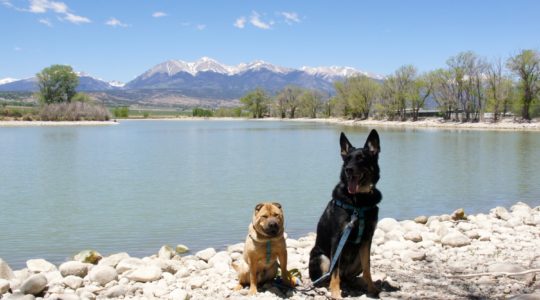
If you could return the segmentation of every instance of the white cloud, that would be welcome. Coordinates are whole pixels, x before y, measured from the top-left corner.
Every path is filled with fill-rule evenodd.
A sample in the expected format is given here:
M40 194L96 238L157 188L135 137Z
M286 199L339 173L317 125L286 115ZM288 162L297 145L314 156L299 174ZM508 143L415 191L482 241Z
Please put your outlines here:
M23 50L23 49L17 46L15 46L13 50L18 52Z
M206 24L198 24L197 26L196 24L196 29L201 31L205 29L206 28Z
M28 8L17 7L12 4L10 0L0 0L0 3L7 7L11 8L18 11L23 12L38 14L42 14L50 12L60 15L58 17L59 20L64 20L76 24L86 23L90 23L91 21L88 17L81 16L74 14L64 2L53 1L49 0L29 0L29 4ZM47 19L39 19L38 22L51 27L52 23Z
M269 23L263 21L261 18L260 14L255 11L253 11L251 16L250 17L250 23L254 26L261 29L266 29L264 30L270 29L273 22L269 22Z
M286 23L290 25L294 23L300 23L300 19L297 13L293 12L282 12L280 13L284 18Z
M164 17L168 15L164 12L158 11L156 13L155 11L152 15L152 17L157 18Z
M49 27L53 27L53 26L50 20L49 19L45 19L46 18L42 19L39 19L38 22L45 25Z
M124 23L117 19L113 17L112 17L107 21L106 20L105 24L114 27L128 27L129 25Z
M246 18L245 17L241 17L237 19L233 25L238 28L243 29L245 26L246 22Z
M71 13L67 13L63 19L72 23L76 24L89 23L91 22L90 19L89 19L85 17L76 15Z

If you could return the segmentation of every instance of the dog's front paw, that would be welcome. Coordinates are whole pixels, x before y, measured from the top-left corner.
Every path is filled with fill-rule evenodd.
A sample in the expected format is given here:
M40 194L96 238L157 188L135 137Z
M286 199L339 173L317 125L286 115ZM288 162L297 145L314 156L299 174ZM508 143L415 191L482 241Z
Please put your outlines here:
M377 288L374 284L372 284L368 286L367 292L367 296L374 298L378 298L379 294L381 291L381 290Z
M252 296L256 294L257 294L258 291L256 286L250 286L250 288L248 294L248 295Z

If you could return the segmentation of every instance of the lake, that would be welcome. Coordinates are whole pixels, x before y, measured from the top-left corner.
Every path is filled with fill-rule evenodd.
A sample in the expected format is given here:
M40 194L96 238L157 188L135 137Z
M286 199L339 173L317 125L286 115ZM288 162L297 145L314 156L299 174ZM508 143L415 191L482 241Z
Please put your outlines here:
M185 244L195 251L209 247L221 249L244 240L254 207L261 201L278 201L284 206L287 231L290 237L297 238L315 230L317 221L330 197L333 188L338 181L341 162L339 151L339 132L344 131L355 146L362 146L371 127L352 127L312 122L248 121L123 121L117 126L25 127L0 128L0 256L14 268L22 268L27 259L42 258L58 264L82 249L94 249L105 255L125 251L134 256L146 256L156 253L163 244ZM462 207L468 213L486 213L495 206L510 206L520 200L534 207L540 205L540 132L479 131L379 128L382 151L380 155L381 179L378 185L384 197L379 209L381 216L402 219L448 213Z

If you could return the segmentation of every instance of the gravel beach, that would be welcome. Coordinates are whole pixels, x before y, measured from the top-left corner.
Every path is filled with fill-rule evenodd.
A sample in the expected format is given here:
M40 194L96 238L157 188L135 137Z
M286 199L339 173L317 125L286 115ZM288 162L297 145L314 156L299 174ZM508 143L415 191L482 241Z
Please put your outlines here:
M382 290L380 299L540 299L540 282L537 278L540 271L540 206L533 208L521 202L509 208L497 207L484 214L468 215L461 209L439 216L420 216L412 220L399 221L390 218L380 219L374 236L372 251L372 275ZM242 258L243 243L237 243L220 252L210 248L194 253L183 253L187 247L180 245L176 247L164 246L153 256L141 258L132 257L127 253L118 253L102 257L99 253L87 251L58 266L41 259L28 260L24 269L12 270L7 263L0 259L0 299L7 299L166 299L249 299L246 288L240 291L232 291L237 284L235 271L231 267L231 263ZM314 233L298 239L287 239L289 262L288 269L298 269L302 275L303 287L310 287L307 268L309 253L314 243ZM261 288L255 299L325 299L330 295L325 287L305 292L284 288L268 283ZM344 287L343 298L356 299L367 299L362 289Z

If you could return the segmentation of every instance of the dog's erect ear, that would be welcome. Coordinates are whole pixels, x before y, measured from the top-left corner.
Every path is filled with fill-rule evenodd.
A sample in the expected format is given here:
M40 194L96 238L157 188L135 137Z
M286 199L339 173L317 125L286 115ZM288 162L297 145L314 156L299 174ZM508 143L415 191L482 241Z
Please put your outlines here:
M258 212L264 205L264 203L260 203L258 204L257 204L255 208L255 212Z
M342 158L345 158L346 154L347 156L349 152L354 149L354 148L347 138L343 132L341 132L340 138L341 154Z
M364 148L368 150L374 155L378 155L380 152L380 143L379 136L376 130L374 128L370 133L368 137L364 146Z
M282 207L280 203L274 202L272 204L280 209L282 209Z

